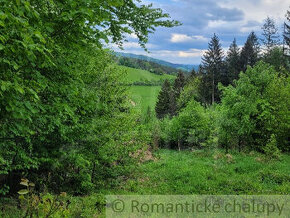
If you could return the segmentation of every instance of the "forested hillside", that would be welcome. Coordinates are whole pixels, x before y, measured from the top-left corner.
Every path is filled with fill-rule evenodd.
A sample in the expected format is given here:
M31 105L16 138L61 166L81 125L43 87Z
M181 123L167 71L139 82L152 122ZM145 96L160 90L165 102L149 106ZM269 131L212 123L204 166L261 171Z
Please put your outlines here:
M177 69L159 64L157 63L139 59L134 58L122 57L118 57L117 62L120 65L133 68L139 69L146 70L152 73L159 75L167 74L172 75L176 75Z
M172 75L165 74L159 75L152 73L148 71L135 68L120 66L119 69L126 72L127 76L127 85L134 85L161 86L166 79L172 81L174 80L176 76Z
M168 62L163 60L157 59L142 55L137 55L129 53L117 52L116 51L117 56L122 57L126 57L132 59L142 60L148 62L152 62L162 66L166 66L170 68L173 68L177 70L181 70L187 72L189 72L193 70L197 70L199 66L197 65L196 65L176 64Z

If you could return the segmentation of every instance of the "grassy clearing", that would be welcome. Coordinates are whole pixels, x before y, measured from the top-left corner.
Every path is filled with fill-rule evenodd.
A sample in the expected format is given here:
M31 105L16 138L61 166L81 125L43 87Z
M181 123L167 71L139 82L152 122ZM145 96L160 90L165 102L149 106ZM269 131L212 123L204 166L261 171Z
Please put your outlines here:
M211 152L199 151L194 152L186 151L179 152L170 150L161 150L155 154L159 160L141 165L137 177L127 182L121 187L124 193L153 194L246 194L256 195L263 194L290 194L290 160L289 155L283 155L281 161L264 161L261 155L256 153L251 155L247 154L238 154L226 155L220 151Z
M157 97L161 88L160 86L131 86L129 92L130 90L130 95L132 96L132 100L136 103L136 107L141 110L142 113L145 113L149 105L149 107L150 107L153 112L154 110L157 99Z
M104 207L106 194L182 194L186 195L195 194L221 194L225 195L234 194L248 194L252 195L271 194L290 194L290 159L289 155L284 154L280 161L265 161L263 155L256 153L246 154L235 153L227 156L222 150L210 151L181 151L181 152L163 149L155 153L156 160L147 162L136 167L136 171L134 176L113 190L104 190L95 195L76 197L68 196L67 199L71 202L67 214L68 217L105 217L105 212ZM21 217L22 213L17 207L15 200L4 199L0 199L0 217ZM1 209L1 205L6 205L2 208Z
M119 67L127 72L127 78L129 83L136 82L143 82L145 81L154 82L167 79L174 79L175 77L176 76L166 74L162 75L159 75L151 73L149 71L138 69L123 66L119 66Z

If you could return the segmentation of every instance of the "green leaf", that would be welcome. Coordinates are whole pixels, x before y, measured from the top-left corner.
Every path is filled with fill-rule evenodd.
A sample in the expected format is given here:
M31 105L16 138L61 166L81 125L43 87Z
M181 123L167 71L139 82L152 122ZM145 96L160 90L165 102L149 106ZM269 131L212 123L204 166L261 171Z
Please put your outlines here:
M31 182L29 182L29 186L31 187L35 187L35 184Z
M30 192L26 189L21 189L23 190L18 191L18 194L23 195L28 194Z
M20 182L20 184L28 187L28 182L27 181L24 181Z

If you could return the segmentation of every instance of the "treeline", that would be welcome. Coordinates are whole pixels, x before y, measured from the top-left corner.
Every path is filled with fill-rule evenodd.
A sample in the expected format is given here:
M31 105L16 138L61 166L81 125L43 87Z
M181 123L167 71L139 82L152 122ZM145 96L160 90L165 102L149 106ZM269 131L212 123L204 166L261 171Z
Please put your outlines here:
M199 70L196 74L201 78L202 88L200 91L201 102L204 104L212 104L216 102L220 102L221 93L218 89L218 84L220 83L226 86L232 83L239 78L239 74L241 71L245 72L248 66L253 67L257 62L261 60L274 66L275 70L279 71L284 69L289 71L290 67L289 58L286 54L284 47L282 45L278 32L278 28L275 24L274 20L267 17L263 26L262 27L262 35L259 39L254 32L250 33L243 47L240 49L237 44L235 38L232 43L226 55L222 48L218 36L214 34L214 35L209 43L208 49L202 59L202 63ZM288 31L286 27L284 36L286 42L289 35Z
M155 123L155 137L161 146L173 148L208 148L221 147L227 150L232 149L247 151L257 150L264 153L271 157L278 158L281 151L290 151L289 141L290 123L289 119L290 99L289 71L290 67L290 58L284 53L281 45L278 40L278 32L273 20L267 18L263 27L262 46L254 32L250 33L244 46L240 50L235 39L225 57L217 35L213 36L209 44L209 48L202 58L202 63L198 72L193 71L181 87L171 87L168 82L164 82L162 89L159 94L155 110L157 117L162 120ZM287 46L289 46L289 25L286 24L286 30L283 36ZM180 93L176 98L172 97L174 92ZM289 10L286 18L290 22Z
M146 70L152 73L159 75L168 74L172 75L176 75L177 71L176 69L171 67L162 65L154 62L143 60L135 58L132 58L119 56L118 58L117 56L117 63L120 65L138 69Z
M0 6L0 117L0 195L12 194L24 187L19 186L22 177L34 182L36 191L68 192L74 194L83 194L111 186L128 177L139 157L149 140L144 134L141 124L138 120L139 115L134 112L126 91L123 80L124 76L115 65L112 56L102 49L104 41L121 45L125 35L135 33L139 38L140 45L144 47L149 33L158 26L171 27L180 23L168 19L169 15L163 13L161 9L152 8L152 5L136 5L134 0L120 0L58 1L2 0Z
M128 85L139 86L162 86L164 82L164 79L159 79L161 80L156 80L154 81L150 80L146 80L136 81ZM173 82L173 79L168 80L169 79L166 79L171 83Z

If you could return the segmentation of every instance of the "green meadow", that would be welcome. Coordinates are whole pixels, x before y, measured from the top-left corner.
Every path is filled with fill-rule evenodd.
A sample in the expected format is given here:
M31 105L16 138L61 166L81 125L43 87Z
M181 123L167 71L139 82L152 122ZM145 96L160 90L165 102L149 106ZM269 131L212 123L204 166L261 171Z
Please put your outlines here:
M142 111L144 114L149 106L151 110L154 110L156 102L159 92L161 88L160 86L131 86L129 90L130 94L131 98L132 96L132 102L133 100L136 105L136 107Z
M127 72L127 80L129 83L138 82L146 82L144 81L153 82L163 81L166 79L167 79L171 80L175 78L175 76L166 74L160 75L155 74L145 70L132 68L123 66L119 66L121 69Z
M123 66L119 66L120 68L126 72L127 77L126 81L130 84L136 82L145 82L150 83L159 82L160 85L133 85L129 88L129 92L133 102L136 104L137 109L140 109L142 113L146 112L148 107L150 107L153 112L155 107L155 106L159 92L160 91L162 82L167 79L171 80L175 79L175 76L166 74L162 75L157 75L145 70L137 69Z
M172 150L162 149L154 153L154 159L144 164L140 165L135 176L120 187L126 195L127 193L136 194L167 194L178 195L182 194L187 195L191 194L224 195L280 195L289 194L290 190L290 159L288 154L282 155L281 161L272 161L265 159L265 156L259 153L253 152L249 154L244 153L232 152L228 154L224 151L219 149L215 150L176 151Z

